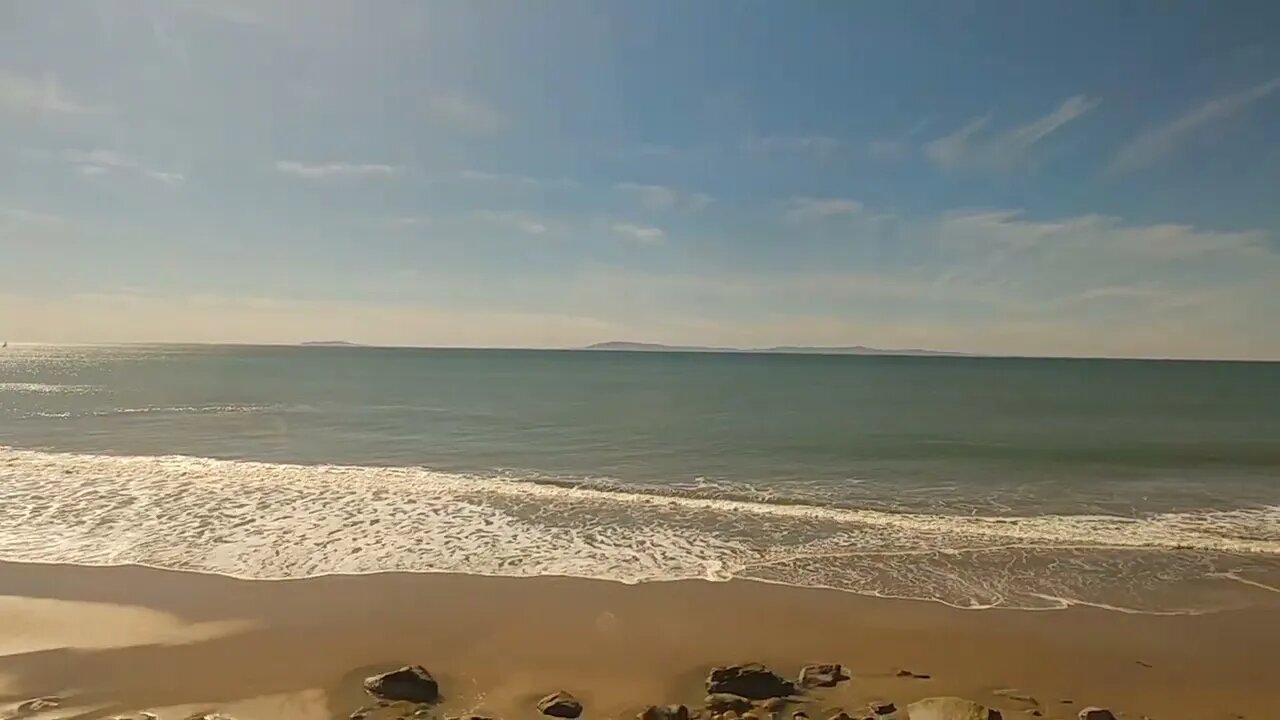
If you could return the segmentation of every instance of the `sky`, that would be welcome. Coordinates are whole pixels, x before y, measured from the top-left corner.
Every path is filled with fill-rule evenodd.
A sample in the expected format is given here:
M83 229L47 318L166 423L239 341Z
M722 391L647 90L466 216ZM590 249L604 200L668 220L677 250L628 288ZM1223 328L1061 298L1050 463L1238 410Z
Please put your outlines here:
M567 347L612 340L751 347L784 345L908 347L997 354L1280 359L1280 4L1265 0L1228 2L794 2L649 0L645 2L226 0L8 0L0 15L0 337L28 342L293 342L328 339L393 345Z

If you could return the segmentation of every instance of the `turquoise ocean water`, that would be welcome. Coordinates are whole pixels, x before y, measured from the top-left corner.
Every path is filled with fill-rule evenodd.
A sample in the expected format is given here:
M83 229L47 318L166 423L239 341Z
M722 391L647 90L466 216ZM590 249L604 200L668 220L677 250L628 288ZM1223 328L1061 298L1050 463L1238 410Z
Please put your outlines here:
M260 578L404 570L520 575L559 574L637 582L687 578L740 578L940 601L963 607L1059 608L1076 602L1144 612L1204 611L1272 598L1280 587L1280 364L920 357L215 346L17 347L0 351L0 559L95 564L135 563Z

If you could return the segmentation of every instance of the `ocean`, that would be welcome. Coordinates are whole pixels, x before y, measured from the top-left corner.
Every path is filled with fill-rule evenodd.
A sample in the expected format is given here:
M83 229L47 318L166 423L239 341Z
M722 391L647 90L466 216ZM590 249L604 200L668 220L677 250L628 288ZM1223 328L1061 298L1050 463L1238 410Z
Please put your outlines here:
M131 345L127 346L12 346L0 352L0 560L100 565L135 564L263 579L387 571L574 576L629 582L738 578L980 608L1052 609L1082 604L1129 612L1186 613L1237 607L1280 588L1280 364L1208 362L574 351Z

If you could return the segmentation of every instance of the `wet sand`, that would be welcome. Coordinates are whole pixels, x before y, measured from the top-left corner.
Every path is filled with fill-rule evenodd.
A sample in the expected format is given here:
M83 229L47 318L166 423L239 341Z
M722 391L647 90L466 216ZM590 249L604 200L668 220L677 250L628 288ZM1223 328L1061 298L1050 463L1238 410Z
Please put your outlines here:
M1163 720L1270 719L1280 716L1280 595L1249 587L1251 608L1196 616L1132 615L1091 608L1039 612L958 610L940 605L755 583L688 581L634 585L566 578L495 578L439 574L389 574L262 582L134 567L102 568L0 563L0 715L24 699L48 695L64 697L64 709L42 717L104 718L150 708L164 720L217 709L240 720L342 718L369 701L359 686L364 676L410 663L424 665L439 679L443 696L440 717L481 710L505 719L539 717L532 706L540 696L563 688L583 700L586 718L630 718L646 704L701 703L706 672L713 665L757 660L792 678L805 662L835 662L844 664L854 679L794 707L820 720L841 707L853 713L875 699L903 704L927 696L958 695L1002 709L1007 717L1073 718L1085 705L1107 706L1123 717ZM929 679L896 677L900 668L929 675ZM1008 697L1002 690L1035 697L1038 705Z

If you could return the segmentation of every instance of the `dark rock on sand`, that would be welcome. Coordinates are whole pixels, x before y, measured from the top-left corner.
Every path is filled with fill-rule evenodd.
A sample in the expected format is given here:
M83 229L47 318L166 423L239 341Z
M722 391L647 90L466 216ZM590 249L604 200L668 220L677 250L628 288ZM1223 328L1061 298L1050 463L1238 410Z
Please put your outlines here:
M712 693L705 698L704 705L709 709L715 712L733 711L740 713L750 710L753 706L752 700L733 693L721 692L723 693Z
M798 685L805 688L824 687L832 687L842 681L849 679L849 675L845 673L843 667L839 664L812 664L801 668Z
M433 703L439 699L439 691L437 682L426 669L416 665L403 667L397 670L369 677L364 680L364 687L367 692L380 699L395 701L400 700L421 703Z
M446 720L495 720L489 716L470 714L468 715L454 716L446 718ZM420 710L414 713L416 717L418 712L424 712Z
M689 720L690 716L688 708L684 705L675 705L659 706L651 705L646 708L636 716L640 720Z
M1115 716L1110 710L1096 707L1087 707L1079 712L1078 716L1079 720L1116 720Z
M757 700L773 697L784 697L795 693L795 686L791 683L759 664L753 664L725 666L713 668L707 680L707 690L711 693L730 693Z
M809 716L805 712L801 711L795 711L792 716L792 720L809 720Z
M921 700L907 706L907 717L911 720L1003 720L999 711L969 700L955 697L935 697Z
M914 679L927 680L931 678L931 675L918 673L905 669L901 669L897 671L896 676L900 678L910 678Z
M545 697L537 703L537 707L540 712L548 716L571 719L577 718L582 714L583 708L580 702L572 695L564 691L560 691Z
M892 714L897 711L896 705L891 702L887 702L883 703L877 703L871 706L875 715L879 716Z

